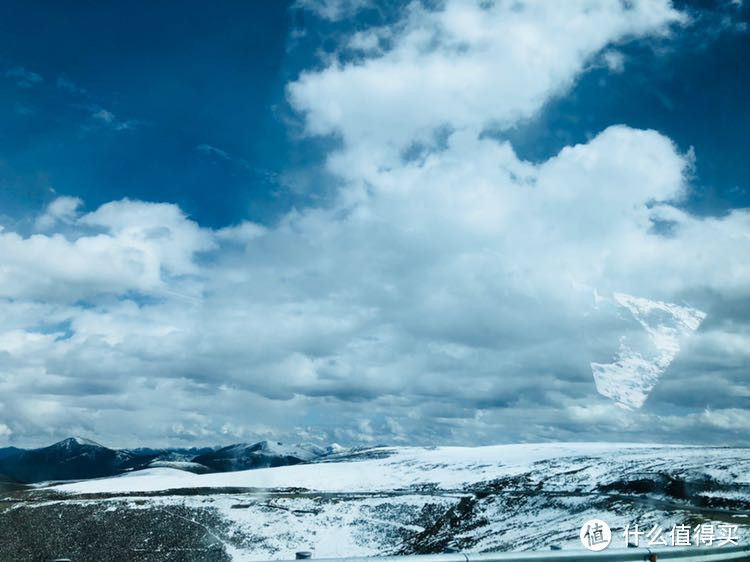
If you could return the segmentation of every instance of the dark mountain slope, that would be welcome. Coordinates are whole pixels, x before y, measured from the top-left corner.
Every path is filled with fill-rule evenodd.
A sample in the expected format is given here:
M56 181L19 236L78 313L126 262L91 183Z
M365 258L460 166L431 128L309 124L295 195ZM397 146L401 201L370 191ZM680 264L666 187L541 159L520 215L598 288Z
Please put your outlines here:
M14 456L24 451L25 450L15 447L12 446L0 448L0 459L6 458L12 456Z
M17 454L0 459L0 472L18 481L29 483L52 480L84 479L115 475L127 469L143 466L143 459L126 451L116 451L89 440L75 437L66 439L47 447L23 451Z

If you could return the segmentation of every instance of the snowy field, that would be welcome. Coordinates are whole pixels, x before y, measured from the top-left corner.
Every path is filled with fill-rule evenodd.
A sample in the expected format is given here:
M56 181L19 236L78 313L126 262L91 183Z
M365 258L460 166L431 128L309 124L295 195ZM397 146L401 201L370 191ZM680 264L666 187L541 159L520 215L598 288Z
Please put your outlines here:
M740 540L750 539L750 449L630 444L573 444L509 445L473 448L379 448L340 453L309 464L236 472L198 475L175 468L151 468L117 477L38 486L14 506L0 512L0 560L8 553L89 559L88 542L79 537L96 536L110 548L113 560L128 556L144 560L260 560L293 558L297 550L313 550L315 558L360 555L435 553L456 550L471 552L546 549L555 544L567 549L583 548L577 536L582 524L593 517L605 520L613 530L613 547L625 546L621 533L626 525L661 526L667 531L675 524L726 523L737 524ZM1 529L28 528L27 520L41 530L32 551L28 537L8 542Z
M575 464L583 470L572 477L577 483L595 485L604 481L612 468L631 464L642 469L683 469L702 472L722 480L750 482L750 449L715 448L633 444L572 443L568 444L529 444L482 447L396 448L382 448L370 449L358 455L339 455L341 462L329 458L327 462L226 473L200 475L171 468L154 468L111 478L99 479L56 486L54 490L71 493L104 493L149 492L169 489L234 487L255 488L303 488L320 491L343 492L392 490L420 485L433 484L444 489L530 472L540 463L549 472L539 475L550 481L559 478L555 464L565 471Z

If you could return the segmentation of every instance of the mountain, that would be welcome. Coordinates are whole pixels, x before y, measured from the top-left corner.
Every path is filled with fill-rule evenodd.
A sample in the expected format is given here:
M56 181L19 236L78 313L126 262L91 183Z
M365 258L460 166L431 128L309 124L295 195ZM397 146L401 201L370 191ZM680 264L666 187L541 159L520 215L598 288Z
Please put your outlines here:
M327 454L327 450L312 444L294 445L286 445L279 442L269 441L263 441L253 444L241 443L227 446L211 452L197 456L191 460L195 463L198 463L218 472L224 472L273 467L293 465L314 460Z
M0 472L21 482L31 483L50 480L65 480L95 478L115 475L129 469L137 468L144 465L144 460L126 451L119 451L107 448L93 441L78 437L72 437L44 448L25 450L13 455L0 459Z
M175 468L198 474L213 472L213 469L192 461L195 457L216 451L219 447L166 448L154 448L140 447L142 448L127 449L123 450L137 457L140 461L139 465L132 467L135 469L159 467L166 467Z
M646 531L659 524L667 541L673 525L714 525L718 537L719 525L738 525L735 534L744 545L750 532L750 448L590 443L551 443L482 447L393 448L383 447L355 450L335 456L315 457L323 461L256 470L198 475L170 468L151 468L114 477L38 488L0 514L0 559L49 559L62 552L71 559L123 560L137 551L168 552L179 547L178 557L193 560L251 560L294 559L296 550L314 550L313 558L466 552L545 550L556 544L564 549L584 549L578 536L584 522L600 518L612 527L612 548L624 548L623 528L637 524ZM98 540L71 543L70 536L94 536ZM287 453L288 449L269 442L264 449Z
M299 464L344 451L338 444L325 448L314 445L284 445L278 442L266 441L253 444L242 443L223 447L155 448L112 449L90 440L79 437L71 437L47 447L26 450L10 447L0 449L0 473L20 482L32 483L50 480L77 480L117 475L123 472L152 468L174 468L198 474L219 471L229 471Z
M0 473L0 492L4 493L6 492L22 490L29 487L21 483L15 479L5 474Z
M220 447L201 447L179 448L159 448L139 447L141 448L123 449L138 457L149 457L155 461L189 461L197 456L215 451Z
M25 450L15 447L12 446L0 448L0 459L16 455L24 451Z

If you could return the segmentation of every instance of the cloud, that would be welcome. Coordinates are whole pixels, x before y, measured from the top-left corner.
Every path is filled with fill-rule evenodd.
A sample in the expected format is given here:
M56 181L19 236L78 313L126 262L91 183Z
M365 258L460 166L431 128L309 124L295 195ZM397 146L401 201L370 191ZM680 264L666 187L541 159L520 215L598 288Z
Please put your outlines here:
M750 411L743 409L728 409L713 411L707 409L701 416L707 423L721 429L725 429L736 430L745 432L750 430Z
M83 203L81 199L76 197L63 196L57 198L50 203L44 213L37 218L35 224L36 229L41 230L46 230L56 226L59 222L71 224L77 216L78 209Z
M744 372L750 312L729 303L746 303L750 284L749 211L737 209L721 217L697 217L682 209L693 160L661 133L616 124L540 163L521 160L510 144L485 133L490 127L509 127L567 89L601 51L628 37L664 33L683 19L666 2L571 3L551 9L548 3L480 4L449 2L439 9L412 3L398 23L372 31L387 40L351 63L336 60L288 85L289 99L304 118L308 135L336 135L341 141L326 163L342 184L327 205L293 210L272 225L245 222L216 230L199 225L174 204L121 200L84 214L69 199L52 205L39 218L48 229L28 236L11 230L0 231L0 394L12 397L2 417L17 440L85 432L113 442L251 439L255 435L354 442L479 443L556 439L703 440L722 438L748 442L738 431L750 391ZM682 311L705 310L703 325L666 360L651 394L640 410L621 410L597 392L590 364L611 361L624 335L633 350L672 338L669 314L654 323L640 305L681 317ZM702 388L699 398L669 389ZM656 225L670 223L668 234Z
M107 110L99 108L90 114L93 118L108 124L110 124L116 120L114 114Z
M534 114L546 100L567 90L590 57L612 42L643 34L667 34L671 26L685 19L666 2L600 3L571 2L554 11L542 2L484 4L453 1L434 11L418 3L409 4L405 18L399 24L375 31L394 46L382 55L346 63L335 62L321 71L304 72L289 88L289 96L295 107L306 114L306 126L311 135L340 135L348 149L336 156L334 170L346 176L349 170L362 175L368 167L397 164L402 153L415 143L429 144L440 131L462 128L478 131L490 126L503 129Z
M371 0L297 0L296 6L307 10L326 20L335 21L351 16L360 10L372 4Z
M43 81L44 80L42 76L23 67L18 66L6 70L4 74L6 78L17 79L16 84L21 87L29 88Z
M56 85L58 89L65 91L71 94L82 95L87 95L87 90L64 76L59 76L56 81Z
M66 302L108 294L122 294L131 291L149 292L169 290L173 280L181 279L198 271L191 254L213 247L213 240L194 223L184 220L181 211L172 205L151 204L128 200L105 204L94 212L75 217L80 202L77 198L64 197L53 201L37 221L38 226L51 226L60 220L68 223L68 233L36 234L24 237L14 232L0 232L0 248L4 257L0 278L1 282L0 296L10 299L28 299Z
M625 57L621 52L614 50L607 50L602 54L602 58L607 68L613 73L618 74L624 72L625 62Z
M245 159L214 146L204 143L196 146L195 150L206 156L214 157L214 160L219 159L229 163L235 164L246 171L251 173L267 183L276 183L278 180L277 173L254 167Z
M204 154L209 155L215 155L225 160L231 161L232 159L230 155L225 151L215 147L208 144L201 144L196 146L196 150Z
M92 107L90 117L101 125L116 131L120 131L133 129L136 124L132 121L124 121L119 119L110 111L100 107Z

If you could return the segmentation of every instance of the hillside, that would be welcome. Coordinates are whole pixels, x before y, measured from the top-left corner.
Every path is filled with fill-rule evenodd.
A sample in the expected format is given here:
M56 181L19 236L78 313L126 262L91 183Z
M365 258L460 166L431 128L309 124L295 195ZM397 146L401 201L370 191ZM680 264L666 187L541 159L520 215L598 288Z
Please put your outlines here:
M0 471L19 481L28 483L50 480L66 480L110 476L131 468L138 467L142 462L140 458L128 452L110 449L92 441L78 437L72 437L43 448L27 450L0 459Z
M251 560L293 558L295 550L315 550L315 557L399 553L435 553L456 549L475 552L544 549L555 543L566 548L582 548L577 535L583 522L595 517L607 521L613 530L613 546L623 546L621 533L626 524L659 525L669 530L673 524L730 523L739 525L740 538L750 533L750 449L736 448L585 444L510 445L473 448L375 448L325 457L319 462L246 471L198 475L170 468L152 468L117 477L52 486L25 493L11 509L0 512L0 558L68 557L88 559L93 553L80 537L95 536L108 545L107 555L113 560L139 549L143 560ZM22 526L32 512L46 531L20 540L8 531Z
M70 437L47 447L32 449L19 449L14 447L0 448L0 472L20 482L35 483L53 480L81 480L118 475L127 472L156 467L168 467L195 473L222 472L292 465L311 461L340 450L337 446L325 448L310 444L288 445L277 442L240 443L222 447L178 448L156 448L113 449L81 437Z
M192 462L203 465L217 472L223 472L293 465L313 460L326 454L326 449L312 445L286 445L280 442L262 441L254 444L237 444L217 449L195 457Z

